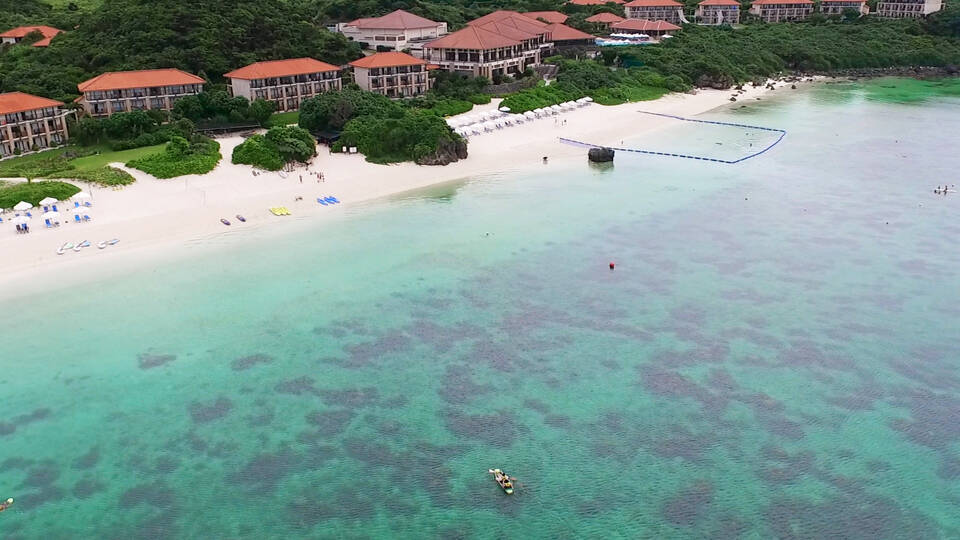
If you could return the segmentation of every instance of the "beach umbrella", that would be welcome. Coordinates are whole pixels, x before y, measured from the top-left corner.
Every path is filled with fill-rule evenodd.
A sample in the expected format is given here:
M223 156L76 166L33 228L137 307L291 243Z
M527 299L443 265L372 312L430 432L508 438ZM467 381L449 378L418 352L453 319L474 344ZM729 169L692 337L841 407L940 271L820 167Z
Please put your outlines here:
M536 113L533 111L528 111L522 114L529 119L533 119L536 117Z
M91 198L89 194L83 191L81 191L73 196L72 198L74 199L78 199L82 200Z
M59 212L53 211L48 211L43 214L42 217L44 219L59 220L60 216Z
M583 98L587 104L593 102L593 98L592 98L588 96L584 98Z
M30 202L22 201L18 203L12 208L17 211L24 211L33 208L33 206Z
M511 111L512 110L508 107L500 107L499 110L501 112L507 113Z
M555 112L559 112L563 110L562 109L560 105L554 104L556 105L551 106L551 109L555 111Z
M41 205L49 205L58 202L58 200L54 198L50 197L47 197L38 202Z
M23 215L19 215L10 220L15 225L21 225L25 224L30 221L30 217Z

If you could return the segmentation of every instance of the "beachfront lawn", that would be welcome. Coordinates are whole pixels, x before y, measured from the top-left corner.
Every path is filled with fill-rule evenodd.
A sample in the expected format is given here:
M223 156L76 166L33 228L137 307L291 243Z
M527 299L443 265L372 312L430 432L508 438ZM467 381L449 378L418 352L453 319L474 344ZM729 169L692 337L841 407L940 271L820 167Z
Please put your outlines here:
M76 158L70 162L76 169L82 171L98 169L102 168L110 163L126 163L133 160L140 159L149 155L159 153L164 150L165 144L148 146L119 151L103 150L98 154L94 154Z
M162 152L155 153L127 162L126 167L139 169L160 179L165 179L194 174L205 174L213 170L221 159L220 146L216 141L203 137L199 137L192 143L181 137L174 137Z
M266 127L284 126L294 124L298 124L299 120L299 111L287 111L289 112L276 113L272 114L268 120Z
M56 178L69 179L93 183L104 186L130 185L135 182L134 177L128 173L122 170L107 166L90 169L74 169L66 171L50 176L50 178Z
M117 162L122 163L162 152L165 145L150 146L120 151L111 151L105 144L87 147L70 146L27 155L0 161L0 177L63 179L73 179L105 185L127 185L134 182L134 178L127 173L107 166L107 164Z
M630 102L646 101L658 99L671 91L665 88L639 85L620 84L611 88L603 88L592 91L590 95L596 103L603 105L617 105Z
M37 206L41 200L47 197L52 197L59 200L65 200L79 192L80 188L68 183L56 181L45 181L41 182L28 182L11 184L0 187L0 208L11 208L21 201L25 201Z

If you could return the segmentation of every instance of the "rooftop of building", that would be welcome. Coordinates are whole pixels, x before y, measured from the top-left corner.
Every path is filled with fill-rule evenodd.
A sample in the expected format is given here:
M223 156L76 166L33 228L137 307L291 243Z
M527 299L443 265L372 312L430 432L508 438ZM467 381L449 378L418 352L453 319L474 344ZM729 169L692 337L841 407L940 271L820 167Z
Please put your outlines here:
M442 24L408 12L399 9L380 17L358 19L346 24L362 29L414 29L435 27Z
M402 52L381 52L350 62L351 66L368 69L417 65L427 65L426 61Z
M311 58L297 58L281 60L257 62L227 73L223 76L229 78L247 80L292 76L314 73L334 71L339 71L340 67Z
M162 69L143 70L131 71L108 72L78 84L78 88L81 92L128 89L204 83L204 79L177 69Z
M10 92L8 93L0 93L0 114L12 114L26 111L46 108L51 107L58 107L64 105L61 102L21 92Z

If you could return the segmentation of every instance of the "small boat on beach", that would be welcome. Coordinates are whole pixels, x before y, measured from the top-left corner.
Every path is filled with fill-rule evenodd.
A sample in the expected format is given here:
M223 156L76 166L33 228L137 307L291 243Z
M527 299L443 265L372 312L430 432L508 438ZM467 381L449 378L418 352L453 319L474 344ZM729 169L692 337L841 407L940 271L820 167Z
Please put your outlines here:
M238 214L235 216L238 221L242 222L246 222L246 220L242 215Z
M230 227L231 223L227 219L223 218L221 218L220 221L223 224Z
M90 242L86 240L85 240L72 247L74 251L78 252L83 248L88 247L90 246Z
M100 241L97 245L98 249L105 249L106 246L107 248L107 242L105 241Z
M495 480L507 495L513 494L513 479L512 479L500 469L489 469L488 472L493 475Z
M74 245L70 242L66 242L61 246L56 251L58 255L62 255L65 251L72 249L73 249Z
M111 246L116 244L119 242L119 238L115 238L108 241L107 244Z

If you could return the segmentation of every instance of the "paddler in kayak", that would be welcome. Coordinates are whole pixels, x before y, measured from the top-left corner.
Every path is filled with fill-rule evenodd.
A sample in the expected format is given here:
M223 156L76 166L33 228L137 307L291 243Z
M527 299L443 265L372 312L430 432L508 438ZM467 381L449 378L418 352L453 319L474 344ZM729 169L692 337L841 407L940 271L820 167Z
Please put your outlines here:
M4 501L0 503L0 512L1 512L12 506L14 502L14 498L9 498Z
M494 475L495 480L500 486L506 494L513 494L513 480L499 469L491 469L487 471Z

